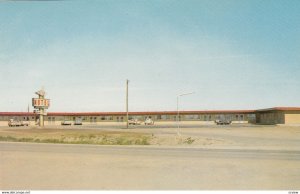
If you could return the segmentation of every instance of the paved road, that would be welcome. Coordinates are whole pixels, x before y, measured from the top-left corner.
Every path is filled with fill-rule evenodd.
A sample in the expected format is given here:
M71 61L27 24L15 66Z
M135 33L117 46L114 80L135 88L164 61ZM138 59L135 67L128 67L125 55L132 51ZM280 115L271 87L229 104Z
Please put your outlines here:
M262 150L220 149L212 149L177 147L127 146L105 146L83 145L42 144L26 143L1 143L0 145L0 189L7 189L86 189L124 189L149 189L153 190L160 189L195 189L199 190L210 189L219 190L234 189L269 189L300 190L300 151Z

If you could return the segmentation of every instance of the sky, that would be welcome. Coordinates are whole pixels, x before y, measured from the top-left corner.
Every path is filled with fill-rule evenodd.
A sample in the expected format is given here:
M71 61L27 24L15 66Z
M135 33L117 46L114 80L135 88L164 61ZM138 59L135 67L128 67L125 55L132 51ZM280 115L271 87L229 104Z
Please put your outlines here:
M225 0L104 0L86 1L0 1L0 111L27 111L28 103L32 112L31 99L36 97L35 92L43 87L51 101L48 112L80 112L125 111L126 93L126 79L129 79L129 111L176 111L177 96L184 93L195 92L192 94L179 97L179 110L217 110L256 109L283 106L300 106L300 0Z

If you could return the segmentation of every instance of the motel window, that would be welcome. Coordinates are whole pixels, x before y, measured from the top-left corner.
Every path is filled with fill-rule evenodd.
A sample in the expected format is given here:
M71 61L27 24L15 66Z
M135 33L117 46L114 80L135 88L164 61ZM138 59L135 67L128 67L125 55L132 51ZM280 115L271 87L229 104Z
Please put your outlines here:
M107 116L106 115L105 120L113 120L113 117L111 116Z
M161 115L157 115L157 119L161 120L162 118L162 116ZM151 117L150 116L150 118L151 118Z
M198 115L185 115L184 118L190 120L194 119L196 118L194 117Z
M149 116L145 116L144 120L145 119L150 118L151 119L153 117ZM155 117L158 118L158 117L159 116Z

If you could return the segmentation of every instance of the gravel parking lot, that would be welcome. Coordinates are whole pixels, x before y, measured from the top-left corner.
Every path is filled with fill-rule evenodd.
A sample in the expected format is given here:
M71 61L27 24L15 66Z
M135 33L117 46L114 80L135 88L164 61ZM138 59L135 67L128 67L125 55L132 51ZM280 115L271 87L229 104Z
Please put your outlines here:
M193 123L182 123L178 129L175 123L157 123L153 126L146 126L142 125L136 126L131 126L128 130L123 123L117 125L115 124L106 123L106 124L76 126L47 126L44 128L40 128L35 126L27 127L18 127L12 128L5 126L0 126L0 137L6 137L8 136L21 138L25 137L38 138L55 138L59 140L69 137L80 139L79 137L86 136L92 137L96 135L109 135L120 136L120 135L138 138L143 136L147 137L150 145L165 146L181 146L215 148L240 148L245 149L249 148L266 149L285 149L290 150L299 149L300 145L300 126L285 126L263 125L239 124L234 124L225 126L211 125L201 125Z

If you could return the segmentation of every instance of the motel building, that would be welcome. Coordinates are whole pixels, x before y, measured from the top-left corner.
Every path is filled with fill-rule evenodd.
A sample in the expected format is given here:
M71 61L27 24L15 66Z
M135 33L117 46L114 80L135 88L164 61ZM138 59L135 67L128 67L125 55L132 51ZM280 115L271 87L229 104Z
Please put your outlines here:
M300 125L300 107L274 107L274 108L255 110L218 110L196 111L180 111L179 120L196 124L213 124L216 119L221 119L221 118L232 121L233 124L238 123L267 124L276 125L274 124ZM80 119L84 125L93 124L97 124L99 125L110 122L119 123L126 122L126 112L48 112L46 116L44 116L44 122L45 126L50 125L60 125L62 121L75 121L76 119ZM154 123L173 122L173 123L177 121L177 111L158 111L154 112L129 112L129 119L137 119L143 122L146 118L150 118L156 122ZM0 112L0 126L7 126L9 118L21 121L29 121L32 127L35 125L39 117L38 114L31 112Z
M299 125L300 123L300 107L277 107L273 108L257 110L255 111L256 123L261 124L287 124L292 125L294 124Z

